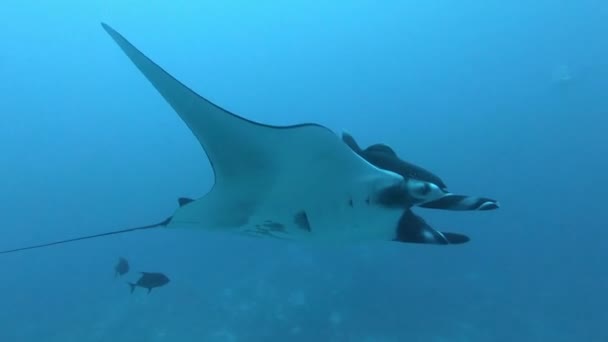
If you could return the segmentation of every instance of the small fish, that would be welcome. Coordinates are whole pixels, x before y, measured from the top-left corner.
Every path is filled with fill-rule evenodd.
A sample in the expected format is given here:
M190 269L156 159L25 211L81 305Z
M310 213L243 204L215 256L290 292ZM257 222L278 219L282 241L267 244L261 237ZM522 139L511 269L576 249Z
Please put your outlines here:
M148 295L153 288L163 286L169 283L170 279L165 275L161 273L140 272L142 275L136 283L129 283L131 290L132 294L137 286L148 289Z
M123 275L129 272L130 267L128 262L125 258L121 257L120 256L118 263L114 266L115 272L115 276L118 277Z

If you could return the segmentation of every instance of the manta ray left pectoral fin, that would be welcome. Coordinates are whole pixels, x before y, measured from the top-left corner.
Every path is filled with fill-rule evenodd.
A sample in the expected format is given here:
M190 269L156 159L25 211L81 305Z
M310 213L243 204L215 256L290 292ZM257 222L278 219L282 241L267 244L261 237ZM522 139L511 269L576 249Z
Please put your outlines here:
M399 222L396 233L395 241L409 243L432 244L438 245L461 244L471 241L469 237L462 234L446 232L441 232L431 227L420 217L414 214L410 209L406 209L403 214Z

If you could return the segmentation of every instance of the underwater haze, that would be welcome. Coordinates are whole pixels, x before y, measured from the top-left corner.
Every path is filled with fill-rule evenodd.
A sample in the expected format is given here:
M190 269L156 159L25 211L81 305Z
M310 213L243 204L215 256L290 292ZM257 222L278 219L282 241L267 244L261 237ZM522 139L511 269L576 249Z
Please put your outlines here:
M413 208L437 229L462 232L472 238L467 244L446 246L385 242L336 247L305 245L194 230L155 229L0 255L0 342L320 341L392 342L397 341L454 342L501 341L608 342L608 301L606 179L608 172L608 2L602 0L556 1L379 1L227 0L219 1L5 0L0 9L0 250L160 222L175 211L178 197L200 198L214 185L213 170L201 146L185 124L99 25L106 21L172 75L209 100L248 119L278 126L314 121L337 132L350 131L362 145L388 143L404 159L438 173L454 192L488 196L501 202L498 211L454 212ZM137 281L137 272L164 272L172 281L150 292L137 288L131 295L128 283ZM113 269L120 256L129 260L131 272L116 278Z

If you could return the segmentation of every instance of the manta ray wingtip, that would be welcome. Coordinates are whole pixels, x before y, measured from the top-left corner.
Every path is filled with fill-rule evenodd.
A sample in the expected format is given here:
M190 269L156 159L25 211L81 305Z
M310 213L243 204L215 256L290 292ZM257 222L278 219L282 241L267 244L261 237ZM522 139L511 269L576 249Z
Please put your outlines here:
M104 22L102 22L100 23L102 27L109 35L113 37L118 35L119 36L121 35L113 28L108 24Z

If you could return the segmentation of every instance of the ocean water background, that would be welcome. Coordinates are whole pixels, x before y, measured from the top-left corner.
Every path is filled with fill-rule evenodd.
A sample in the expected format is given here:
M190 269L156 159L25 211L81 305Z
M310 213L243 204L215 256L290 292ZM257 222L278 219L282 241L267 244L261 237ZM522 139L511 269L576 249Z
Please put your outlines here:
M469 234L473 240L468 245L444 247L389 243L331 249L191 231L149 231L0 256L0 341L130 341L608 341L608 293L606 207L608 84L608 4L604 1L329 1L65 1L7 0L0 8L0 250L156 222L171 214L180 196L201 197L212 184L212 171L194 136L99 26L101 20L113 26L168 71L205 97L250 119L275 124L318 122L338 131L347 130L365 145L384 141L394 147L402 157L440 175L454 192L498 198L503 206L498 211L457 213L417 209L434 227ZM173 282L149 295L140 290L131 295L125 281L137 278L134 273L115 280L112 269L119 255L130 259L133 271L162 271L170 276Z

